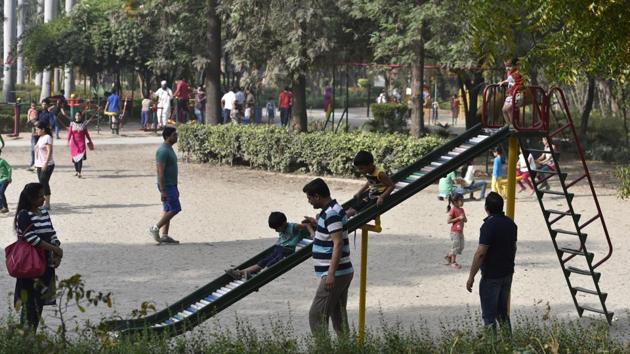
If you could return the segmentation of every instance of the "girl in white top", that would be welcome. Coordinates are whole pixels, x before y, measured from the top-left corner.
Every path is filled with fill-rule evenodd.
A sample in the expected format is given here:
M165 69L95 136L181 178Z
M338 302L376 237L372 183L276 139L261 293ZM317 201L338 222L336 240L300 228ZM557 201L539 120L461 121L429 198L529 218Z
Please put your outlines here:
M53 143L52 132L48 124L42 121L37 121L34 125L36 134L38 138L37 144L35 146L35 161L34 165L36 168L39 181L44 188L44 196L45 200L42 208L48 210L50 206L51 189L50 191L49 181L55 166L53 158Z
M517 181L520 187L519 193L524 191L527 189L523 183L524 182L530 190L530 195L534 193L534 188L530 178L528 166L529 164L529 168L536 168L536 164L535 160L531 154L528 154L527 161L521 149L520 151L519 158L517 165Z

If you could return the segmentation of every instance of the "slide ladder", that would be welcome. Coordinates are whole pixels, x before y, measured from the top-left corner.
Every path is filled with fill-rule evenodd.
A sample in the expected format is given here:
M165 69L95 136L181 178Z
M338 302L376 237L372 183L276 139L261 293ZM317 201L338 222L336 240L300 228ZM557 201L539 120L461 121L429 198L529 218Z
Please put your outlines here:
M116 320L105 322L104 326L106 330L124 335L134 334L143 332L173 336L178 335L190 330L288 271L311 257L312 240L304 239L299 244L295 253L289 256L246 281L232 279L229 275L224 274L175 303L160 311L142 318ZM496 129L484 129L480 123L461 135L439 147L405 168L392 175L396 188L380 207L373 203L360 211L357 215L349 220L347 226L349 232L356 230L376 217L388 211L433 183L446 174L501 142L512 133L506 128ZM271 247L236 267L240 269L253 265L273 251Z
M525 139L520 139L522 150L526 153L551 154L556 167L555 171L548 172L529 166L530 174L542 174L538 180L532 181L548 229L574 303L580 317L586 311L602 314L610 324L614 315L606 307L607 293L602 291L599 284L601 275L596 269L611 257L613 248L602 212L575 128L563 92L558 88L552 88L547 95L547 99L551 101L547 108L547 113L557 116L556 111L560 111L561 119L555 119L559 126L550 131L547 137L549 144L548 150L529 147ZM554 140L561 142L570 142L575 143L582 167L575 176L570 176L562 171L558 159L558 154L554 147ZM576 211L574 200L575 194L570 190L581 182L586 184L596 212L587 216L585 221ZM587 235L587 227L589 232L597 233L602 230L607 244L607 254L596 261L594 252L590 252L587 246L591 238ZM550 188L549 182L556 181L554 188ZM564 199L564 203L560 203L554 196ZM555 140L560 134L564 134L563 138ZM558 210L558 203L563 206Z

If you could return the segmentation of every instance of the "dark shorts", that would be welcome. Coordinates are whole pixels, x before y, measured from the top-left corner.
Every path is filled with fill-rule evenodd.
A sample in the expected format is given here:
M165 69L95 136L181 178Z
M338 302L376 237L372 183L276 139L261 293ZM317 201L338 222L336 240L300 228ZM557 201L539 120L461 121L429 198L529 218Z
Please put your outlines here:
M271 255L267 256L256 264L262 268L270 267L281 260L287 256L292 254L295 252L288 248L278 245L276 245Z
M166 186L165 188L167 196L166 200L162 202L164 212L179 212L182 210L181 205L179 199L179 192L177 186Z

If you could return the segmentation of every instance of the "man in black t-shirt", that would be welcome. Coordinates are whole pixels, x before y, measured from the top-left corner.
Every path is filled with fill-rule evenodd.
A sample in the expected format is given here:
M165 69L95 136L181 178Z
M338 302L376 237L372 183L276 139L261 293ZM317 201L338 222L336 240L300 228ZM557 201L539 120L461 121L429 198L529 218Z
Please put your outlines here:
M480 268L482 275L479 285L479 291L484 325L495 327L497 321L511 331L511 326L508 311L516 248L517 236L517 225L503 213L503 197L492 191L485 199L485 208L488 215L480 229L479 246L474 256L466 288L471 293L475 276Z

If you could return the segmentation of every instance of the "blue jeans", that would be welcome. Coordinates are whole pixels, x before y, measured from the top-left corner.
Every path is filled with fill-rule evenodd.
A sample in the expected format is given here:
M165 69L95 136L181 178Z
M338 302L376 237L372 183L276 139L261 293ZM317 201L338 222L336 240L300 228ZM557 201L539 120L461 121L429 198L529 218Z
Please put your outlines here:
M485 196L486 190L486 182L480 181L475 181L471 184L463 189L467 192L472 193L477 190L481 190L480 195L481 193L480 197L482 200Z
M197 122L201 124L205 123L204 122L204 114L203 110L196 108L194 108L194 113L197 119Z
M230 122L231 118L230 119L231 111L230 109L223 109L223 124L226 124Z
M289 109L287 108L280 108L280 112L281 124L282 126L286 126L288 125L289 117Z
M142 111L141 114L141 119L140 123L143 128L148 125L149 119L149 111Z
M4 181L0 181L0 208L8 208L7 199L6 200L5 192L8 186L9 185L7 180L2 180Z
M485 325L495 327L497 322L507 326L508 332L511 328L511 325L508 310L512 279L513 275L511 274L501 278L489 279L482 276L479 285L479 290L483 320Z

